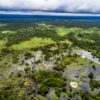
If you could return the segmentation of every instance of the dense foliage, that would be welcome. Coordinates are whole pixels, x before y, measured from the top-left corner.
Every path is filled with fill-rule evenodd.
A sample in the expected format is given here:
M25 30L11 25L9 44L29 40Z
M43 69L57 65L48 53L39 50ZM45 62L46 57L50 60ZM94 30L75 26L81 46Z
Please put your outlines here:
M100 24L95 21L66 21L62 20L62 22L59 20L33 20L29 19L31 20L14 20L5 22L5 24L1 24L0 29L0 100L68 100L100 100L100 83L99 79L100 75L99 70L100 63L92 60L80 55L76 52L77 48L79 50L83 49L89 51L96 57L100 58Z

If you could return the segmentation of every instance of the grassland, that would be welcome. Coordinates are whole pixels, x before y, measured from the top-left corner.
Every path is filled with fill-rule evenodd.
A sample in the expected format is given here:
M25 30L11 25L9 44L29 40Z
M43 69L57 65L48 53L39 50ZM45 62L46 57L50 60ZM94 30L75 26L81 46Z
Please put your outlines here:
M58 35L63 36L64 36L71 32L75 32L80 30L80 28L71 28L61 27L57 27L56 30L58 34Z
M5 34L13 34L17 32L15 31L11 31L5 30L7 31L3 31L0 33Z
M0 49L5 47L5 45L7 41L5 40L0 40Z
M48 45L56 43L54 41L49 38L46 38L42 39L44 38L40 38L34 37L36 38L32 38L30 41L26 41L22 43L15 45L11 46L12 49L17 50L29 48L35 48Z

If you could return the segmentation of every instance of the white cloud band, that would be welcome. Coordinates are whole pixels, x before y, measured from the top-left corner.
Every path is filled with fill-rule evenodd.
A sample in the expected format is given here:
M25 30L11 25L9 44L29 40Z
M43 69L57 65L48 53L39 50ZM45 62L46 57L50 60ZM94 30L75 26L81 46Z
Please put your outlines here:
M58 9L63 10L61 11L72 12L82 12L80 11L85 12L91 12L93 13L100 12L100 0L0 0L0 8L7 9L15 9L20 10L24 9L29 10L40 10L44 11L43 10L47 11L50 10L54 11Z

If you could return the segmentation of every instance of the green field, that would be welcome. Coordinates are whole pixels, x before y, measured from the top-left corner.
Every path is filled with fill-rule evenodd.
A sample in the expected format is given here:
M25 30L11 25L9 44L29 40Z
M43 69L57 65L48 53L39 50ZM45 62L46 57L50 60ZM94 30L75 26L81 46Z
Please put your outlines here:
M71 28L61 27L57 27L57 31L58 35L63 36L64 36L71 32L76 32L80 30L80 28Z
M29 41L26 41L22 43L16 45L12 45L11 48L15 50L17 50L29 48L35 48L48 45L56 43L54 41L49 38L43 38L45 39L41 38L35 38L37 37L33 38Z

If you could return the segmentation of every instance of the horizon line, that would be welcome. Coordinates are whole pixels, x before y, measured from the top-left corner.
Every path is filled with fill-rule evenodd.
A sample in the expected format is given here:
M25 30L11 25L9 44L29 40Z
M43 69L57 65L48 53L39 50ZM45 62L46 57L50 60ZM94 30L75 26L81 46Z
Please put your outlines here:
M58 16L99 16L100 18L100 14L89 14L85 13L87 14L83 13L61 13L55 12L57 13L53 12L49 12L37 11L26 11L28 12L24 11L0 11L0 14L7 14L12 15L10 14L19 15L48 15L53 16L51 15Z

